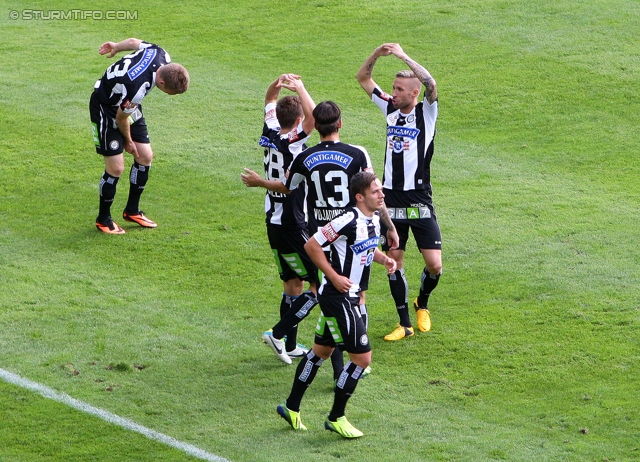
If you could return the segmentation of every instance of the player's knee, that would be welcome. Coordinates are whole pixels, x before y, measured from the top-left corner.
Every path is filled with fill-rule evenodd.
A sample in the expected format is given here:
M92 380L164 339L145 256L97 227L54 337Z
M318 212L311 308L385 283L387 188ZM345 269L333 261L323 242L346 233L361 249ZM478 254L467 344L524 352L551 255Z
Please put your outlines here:
M435 263L427 264L427 271L432 275L437 275L441 274L442 270L442 262L439 262Z

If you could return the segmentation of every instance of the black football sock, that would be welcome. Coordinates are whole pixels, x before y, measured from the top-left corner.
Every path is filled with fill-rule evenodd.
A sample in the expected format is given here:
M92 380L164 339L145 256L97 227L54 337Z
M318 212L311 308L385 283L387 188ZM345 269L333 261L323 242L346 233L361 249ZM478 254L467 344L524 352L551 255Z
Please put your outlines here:
M297 324L290 329L290 330L286 332L286 336L285 347L286 351L294 351L297 347L297 336L298 326ZM297 296L291 296L283 293L280 306L280 314L281 320L291 308L292 303L299 297Z
M434 275L428 272L426 266L422 273L421 277L421 281L420 290L418 298L418 307L428 307L428 299L432 292L438 284L441 274L441 273Z
M307 316L312 309L319 303L313 291L306 291L293 302L290 308L276 325L272 328L274 338L281 339L285 336L290 329L291 329Z
M364 369L349 361L345 366L338 380L334 389L334 403L328 417L330 421L334 422L340 417L345 416L345 410L348 400L352 395L357 385L363 371Z
M338 347L336 347L330 357L332 365L334 380L338 380L338 379L344 368L344 361L343 354L342 350Z
M301 401L307 389L311 384L315 377L319 368L325 360L313 354L313 351L309 351L307 355L303 357L297 367L290 395L286 400L286 407L295 412L299 412Z
M411 327L412 326L409 315L408 308L408 286L403 267L391 275L389 275L389 284L392 297L394 300L400 321L400 325L407 327Z
M97 220L99 222L103 222L111 216L110 209L116 194L116 188L119 178L112 176L105 171L101 179L99 186L100 201L99 206L99 214Z
M125 210L129 213L137 213L139 209L139 205L140 197L145 188L148 178L151 166L144 166L135 161L130 170L130 187L128 200Z

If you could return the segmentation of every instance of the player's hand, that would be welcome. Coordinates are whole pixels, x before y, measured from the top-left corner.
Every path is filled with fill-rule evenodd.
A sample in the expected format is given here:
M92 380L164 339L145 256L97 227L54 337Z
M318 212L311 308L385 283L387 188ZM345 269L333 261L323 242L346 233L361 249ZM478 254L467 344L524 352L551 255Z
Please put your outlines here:
M353 285L353 283L349 278L345 276L338 275L334 278L335 279L331 281L333 285L339 292L344 293L348 292Z
M400 45L396 43L392 43L394 44L389 44L389 45L388 49L390 53L399 58L402 59L407 56L406 54Z
M393 259L389 257L387 257L387 259L384 265L387 270L389 276L395 273L397 269L397 262Z
M399 244L399 236L396 229L393 230L387 230L386 236L388 245L390 250L394 250L398 248Z
M396 44L390 43L386 43L381 45L374 50L375 55L380 56L388 56L392 54L391 49L391 47Z
M114 42L107 42L103 44L102 44L100 48L99 47L99 52L102 56L103 55L107 54L107 57L109 58L114 57L117 52L116 47L116 43Z
M131 154L135 157L138 158L139 156L136 145L133 141L125 141L125 143L124 147L125 151Z
M243 168L246 173L241 173L241 178L244 184L248 187L255 187L260 186L260 181L263 179L256 172L251 170L247 168Z

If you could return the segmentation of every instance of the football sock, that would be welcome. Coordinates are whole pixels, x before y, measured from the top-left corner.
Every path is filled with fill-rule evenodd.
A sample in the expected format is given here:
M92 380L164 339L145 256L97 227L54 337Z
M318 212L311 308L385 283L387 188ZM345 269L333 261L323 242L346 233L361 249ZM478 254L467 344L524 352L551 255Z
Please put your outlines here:
M116 194L116 188L119 178L112 176L105 171L100 181L99 188L100 200L99 209L99 213L97 221L101 222L111 216L110 209Z
M337 346L334 350L330 357L332 365L333 373L334 380L338 380L338 379L344 368L344 363L343 352Z
M312 291L307 290L292 303L290 308L276 325L272 327L274 337L281 340L287 332L305 318L309 313L318 303L316 296Z
M289 396L286 401L286 408L299 413L301 401L307 389L311 384L315 377L319 368L325 360L313 354L313 351L309 351L307 355L303 357L297 367L290 395Z
M422 271L420 290L418 298L418 306L423 307L427 307L429 297L432 292L438 284L441 274L441 273L435 275L428 272L426 267Z
M387 277L389 277L389 284L392 297L394 300L399 317L401 326L411 327L411 323L408 310L408 286L403 267Z
M145 188L149 174L150 166L144 166L135 161L130 170L130 186L129 195L126 207L126 211L133 214L139 210L139 205L140 197Z
M296 324L286 333L286 337L285 347L286 351L290 351L294 350L297 346L297 337L298 325ZM281 318L288 312L292 304L299 296L293 296L283 293L280 305L280 316Z
M348 401L355 389L359 379L364 369L349 361L345 366L337 381L334 391L334 402L331 411L328 416L329 420L334 422L340 417L345 416L345 409Z

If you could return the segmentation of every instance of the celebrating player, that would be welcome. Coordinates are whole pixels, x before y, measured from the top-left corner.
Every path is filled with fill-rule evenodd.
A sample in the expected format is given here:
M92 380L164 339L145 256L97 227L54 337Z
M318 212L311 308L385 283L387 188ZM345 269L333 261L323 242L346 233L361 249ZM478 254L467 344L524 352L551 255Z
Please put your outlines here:
M400 320L398 327L384 338L390 342L414 335L408 309L408 286L404 271L404 254L410 229L426 264L422 274L419 294L414 303L419 331L425 332L431 330L431 319L427 304L430 295L437 285L442 271L441 236L432 201L432 188L430 180L430 163L433 155L435 128L438 111L436 82L427 70L408 56L398 43L388 43L378 46L365 61L357 73L358 82L385 116L387 124L387 137L383 181L386 205L400 237L400 245L396 250L383 243L383 250L398 263L398 270L389 277L390 288ZM396 74L391 95L384 93L372 78L372 72L378 57L393 55L409 65L410 71L401 71ZM423 84L425 89L422 101L417 101Z
M170 95L183 94L189 87L189 74L183 66L172 62L169 54L159 46L133 38L116 43L108 41L100 46L99 53L110 58L122 51L132 51L110 66L96 83L90 101L90 114L93 130L93 137L97 153L103 156L105 163L105 170L100 182L100 199L99 212L96 222L97 229L107 234L125 234L124 230L113 221L110 210L116 194L116 185L124 170L124 150L135 157L130 172L130 187L128 200L122 216L125 221L134 222L145 228L154 228L158 226L139 209L140 197L146 185L153 157L146 122L142 112L141 101L155 87Z
M313 348L301 361L297 368L291 392L285 402L277 407L277 412L296 430L306 430L300 419L300 405L304 394L313 381L319 368L339 344L349 355L350 361L346 364L335 385L333 406L324 424L326 429L333 431L346 438L358 438L364 434L352 425L345 417L346 404L353 393L364 371L371 362L371 348L367 333L367 311L365 305L360 303L360 294L368 288L371 265L374 261L385 266L390 275L396 271L396 262L382 253L378 248L380 229L378 210L384 206L384 195L380 181L372 172L360 172L352 177L349 188L357 206L345 208L342 213L325 225L312 236L305 246L308 254L324 275L318 291L318 299L322 311L317 326ZM329 245L328 257L324 250Z

